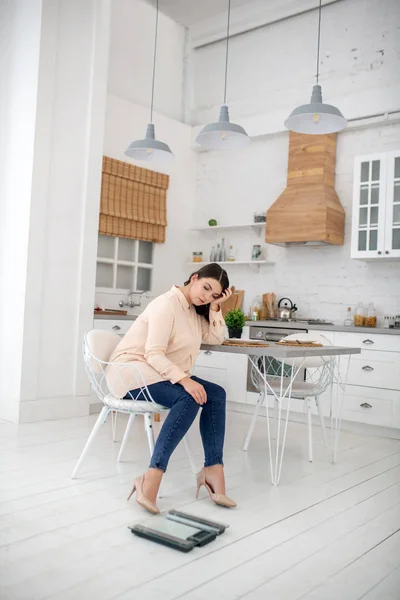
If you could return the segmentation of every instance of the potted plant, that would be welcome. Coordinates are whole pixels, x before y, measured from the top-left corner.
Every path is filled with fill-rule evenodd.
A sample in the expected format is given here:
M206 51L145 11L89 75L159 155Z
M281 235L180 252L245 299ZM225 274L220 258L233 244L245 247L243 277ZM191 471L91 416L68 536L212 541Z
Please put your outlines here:
M225 322L228 329L229 338L241 338L242 333L246 320L246 316L244 312L240 309L236 309L228 311L225 316Z

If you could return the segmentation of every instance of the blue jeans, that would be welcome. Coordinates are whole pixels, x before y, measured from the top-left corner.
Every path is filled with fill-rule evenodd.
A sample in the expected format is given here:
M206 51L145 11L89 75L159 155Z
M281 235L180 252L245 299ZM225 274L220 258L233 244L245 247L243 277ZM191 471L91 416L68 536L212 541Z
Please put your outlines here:
M205 456L204 466L210 466L223 463L223 449L225 433L226 409L226 391L220 386L193 376L191 378L201 384L205 389L207 396L207 402L201 407L185 389L179 384L173 384L168 381L164 381L149 385L148 389L155 402L170 409L157 439L149 467L166 471L170 457L177 446L189 429L195 419L200 408L202 408L200 419L200 430ZM125 398L130 399L129 393ZM135 395L135 391L131 391L132 395Z

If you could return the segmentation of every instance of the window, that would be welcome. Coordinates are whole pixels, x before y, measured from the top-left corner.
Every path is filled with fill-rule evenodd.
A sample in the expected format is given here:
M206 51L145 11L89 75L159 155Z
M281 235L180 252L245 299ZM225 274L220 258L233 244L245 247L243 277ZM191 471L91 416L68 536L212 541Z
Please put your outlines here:
M130 290L139 291L151 291L153 263L153 243L151 242L107 236L99 235L97 257L96 284L96 289L104 292L111 291L126 291Z

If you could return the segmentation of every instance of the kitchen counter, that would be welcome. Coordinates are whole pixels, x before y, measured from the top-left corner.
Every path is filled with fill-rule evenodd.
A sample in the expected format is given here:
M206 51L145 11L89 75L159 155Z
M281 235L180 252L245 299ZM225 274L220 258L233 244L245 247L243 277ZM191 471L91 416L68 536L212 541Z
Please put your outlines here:
M133 321L137 319L138 315L127 315L111 314L103 315L105 314L94 313L94 319L109 320L128 320Z
M305 322L275 321L271 320L262 320L258 321L246 321L245 325L251 327L251 326L266 327L282 327L290 329L299 329L304 328L308 330L315 330L326 331L355 333L399 335L400 337L400 329L394 329L375 327L377 328L363 327L349 327L339 324L328 325L323 323L313 324L309 324Z

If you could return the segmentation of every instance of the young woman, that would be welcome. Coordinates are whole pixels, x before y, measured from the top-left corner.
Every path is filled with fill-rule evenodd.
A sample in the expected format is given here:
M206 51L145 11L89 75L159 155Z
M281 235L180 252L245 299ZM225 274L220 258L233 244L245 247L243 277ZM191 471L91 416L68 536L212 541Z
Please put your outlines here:
M173 286L171 290L152 301L134 323L117 347L110 360L112 362L133 364L139 367L152 398L157 403L170 409L157 439L149 469L134 481L133 489L128 499L136 490L136 501L150 512L159 513L156 501L161 481L171 455L192 424L200 408L202 412L200 418L200 430L205 456L204 467L197 477L197 495L200 487L204 485L215 503L229 508L237 505L226 496L223 466L223 450L225 430L226 393L224 389L218 385L190 375L202 343L221 344L224 338L224 321L220 306L232 293L229 287L229 280L226 272L217 263L204 266L191 275L182 287ZM129 379L133 380L130 368L124 368L119 376L120 381L125 382L125 389L119 389L120 397L135 398L138 390L129 390ZM108 378L115 378L117 366L110 366L108 372Z

